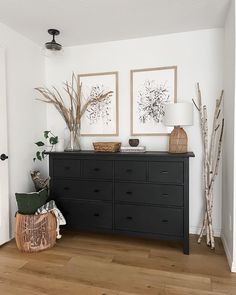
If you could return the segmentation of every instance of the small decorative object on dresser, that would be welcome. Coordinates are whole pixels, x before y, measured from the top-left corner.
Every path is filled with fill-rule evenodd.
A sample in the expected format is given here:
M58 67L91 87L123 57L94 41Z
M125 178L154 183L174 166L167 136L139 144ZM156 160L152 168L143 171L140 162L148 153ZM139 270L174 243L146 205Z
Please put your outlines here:
M121 143L119 142L95 142L93 143L94 149L97 152L119 152L121 145Z
M193 124L193 107L192 103L173 103L175 104L170 104L166 105L165 110L165 116L164 121L166 126L174 126L174 128L170 135L169 140L169 152L172 153L186 153L188 150L188 140L187 135L185 131L181 126L188 126Z
M138 146L139 144L139 139L135 139L131 138L130 140L129 138L129 145L131 146L121 146L120 151L120 152L127 153L135 153L140 152L142 153L146 151L146 147L144 146Z
M185 254L189 254L189 157L193 157L194 153L178 154L170 154L166 152L150 152L135 154L129 153L97 153L93 151L84 151L75 153L49 153L49 168L51 179L50 190L59 208L65 216L68 228L82 230L124 234L149 238L157 238L171 240L178 240L183 242L183 250Z
M129 139L129 145L132 147L137 147L139 144L139 139Z
M132 147L128 146L122 146L120 150L122 152L126 152L130 153L135 152L142 152L140 153L146 152L146 147L144 146L138 146L134 147L130 146Z

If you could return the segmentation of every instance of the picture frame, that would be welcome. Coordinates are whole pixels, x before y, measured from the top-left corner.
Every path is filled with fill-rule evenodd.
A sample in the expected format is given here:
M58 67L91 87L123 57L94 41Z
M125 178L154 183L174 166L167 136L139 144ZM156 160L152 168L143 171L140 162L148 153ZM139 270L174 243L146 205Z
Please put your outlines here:
M85 114L81 119L81 127L80 136L105 136L119 136L119 115L118 78L118 71L113 72L103 72L99 73L79 74L78 76L78 80L81 85L82 83L82 103L85 103L89 96L95 93L102 93L113 92L110 94L103 100L88 107Z
M164 114L164 105L168 103L173 103L177 101L177 66L169 66L165 67L161 67L130 70L130 85L131 107L131 136L160 136L169 135L172 129L172 128L165 126L163 122Z

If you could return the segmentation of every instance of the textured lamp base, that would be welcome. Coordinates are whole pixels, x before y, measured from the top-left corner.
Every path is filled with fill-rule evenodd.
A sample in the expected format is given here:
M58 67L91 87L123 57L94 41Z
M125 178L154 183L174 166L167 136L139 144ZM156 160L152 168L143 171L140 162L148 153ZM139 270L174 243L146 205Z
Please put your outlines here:
M180 126L175 126L173 130L170 135L169 142L169 152L172 153L185 153L187 152L187 148L188 140L187 135L183 128L179 127Z

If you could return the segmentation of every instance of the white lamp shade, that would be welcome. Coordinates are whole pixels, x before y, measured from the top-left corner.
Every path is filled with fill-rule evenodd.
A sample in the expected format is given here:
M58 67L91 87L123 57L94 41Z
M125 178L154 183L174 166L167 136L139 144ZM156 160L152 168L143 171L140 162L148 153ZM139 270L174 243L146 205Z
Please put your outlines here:
M192 103L183 102L181 103L175 103L167 104L165 108L165 112L164 123L167 126L186 126L193 125L193 107Z

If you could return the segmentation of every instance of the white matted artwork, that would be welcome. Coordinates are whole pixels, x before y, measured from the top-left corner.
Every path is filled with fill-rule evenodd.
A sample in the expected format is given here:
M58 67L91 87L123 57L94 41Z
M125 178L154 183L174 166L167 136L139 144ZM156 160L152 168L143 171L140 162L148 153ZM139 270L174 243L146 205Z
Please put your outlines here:
M177 66L172 66L170 67L165 67L145 69L133 70L131 72L131 135L165 135L169 134L173 128L167 127L163 124L165 104L176 102L177 92Z
M82 85L82 104L85 104L88 99L94 97L105 95L102 99L94 102L89 105L86 111L81 119L81 127L80 134L83 136L117 136L119 132L118 129L118 72L108 72L104 73L100 73L84 74L78 75L79 81Z

